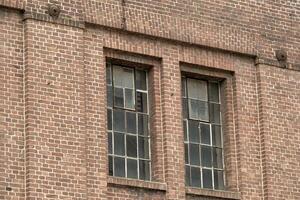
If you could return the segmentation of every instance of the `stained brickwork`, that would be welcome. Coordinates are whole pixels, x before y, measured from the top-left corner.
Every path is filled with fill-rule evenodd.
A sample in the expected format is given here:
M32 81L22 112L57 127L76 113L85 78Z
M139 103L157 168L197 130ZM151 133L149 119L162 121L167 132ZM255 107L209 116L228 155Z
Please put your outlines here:
M0 151L0 199L38 200L43 199L192 199L219 200L223 199L262 200L300 199L300 123L300 39L299 35L300 7L299 1L276 1L266 0L232 1L184 0L180 1L120 0L53 1L39 0L16 1L10 0L0 0ZM106 96L106 76L105 69L107 61L142 67L149 71L149 93L151 140L152 173L151 181L118 178L108 176ZM184 154L181 97L181 73L219 79L221 83L222 118L224 139L225 191L215 191L185 187ZM50 3L60 6L61 12L57 19L47 15ZM287 51L287 62L283 64L276 61L275 52L278 48Z

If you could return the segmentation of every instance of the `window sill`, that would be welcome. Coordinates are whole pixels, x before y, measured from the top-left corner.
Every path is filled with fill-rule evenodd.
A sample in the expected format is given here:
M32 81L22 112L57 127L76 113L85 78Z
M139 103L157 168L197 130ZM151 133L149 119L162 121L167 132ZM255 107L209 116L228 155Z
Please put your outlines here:
M107 181L109 185L117 185L133 187L142 188L146 189L155 190L166 191L167 189L167 187L165 183L154 182L148 181L139 180L131 179L124 178L114 177L109 176Z
M187 194L203 196L216 197L226 199L230 199L239 200L240 198L240 194L239 192L225 191L217 191L213 190L205 189L200 188L186 187L186 192Z

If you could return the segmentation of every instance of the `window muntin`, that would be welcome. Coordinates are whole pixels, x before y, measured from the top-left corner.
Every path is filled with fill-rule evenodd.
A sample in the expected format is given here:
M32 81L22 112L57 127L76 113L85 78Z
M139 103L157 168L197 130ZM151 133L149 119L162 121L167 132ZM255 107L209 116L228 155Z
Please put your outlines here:
M183 121L184 135L185 157L185 178L187 186L220 190L224 190L224 175L223 152L223 143L222 130L220 106L220 83L211 81L185 77L182 77L182 91Z
M107 85L107 120L108 142L109 175L113 176L122 177L145 180L150 180L151 174L151 165L149 124L149 120L147 71L141 69L125 67L117 65L111 65L109 63L106 69Z

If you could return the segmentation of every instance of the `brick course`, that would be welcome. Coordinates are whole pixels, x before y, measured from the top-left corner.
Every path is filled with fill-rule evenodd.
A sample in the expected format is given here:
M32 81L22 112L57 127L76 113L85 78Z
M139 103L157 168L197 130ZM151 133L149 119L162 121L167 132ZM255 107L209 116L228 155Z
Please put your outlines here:
M279 200L284 199L295 200L300 199L300 95L300 45L299 28L300 5L298 1L242 0L232 1L184 0L180 1L120 0L53 1L39 0L0 0L0 103L0 199L36 200L41 199L206 199ZM125 180L108 176L106 120L106 80L105 69L107 61L146 67L149 71L150 112L152 167L152 182ZM221 85L223 109L226 191L214 191L184 187L184 153L181 108L181 72L212 77L217 77L223 80ZM279 49L286 49L288 57L285 69L277 60L274 52ZM56 20L47 14L49 3L61 6L62 12Z

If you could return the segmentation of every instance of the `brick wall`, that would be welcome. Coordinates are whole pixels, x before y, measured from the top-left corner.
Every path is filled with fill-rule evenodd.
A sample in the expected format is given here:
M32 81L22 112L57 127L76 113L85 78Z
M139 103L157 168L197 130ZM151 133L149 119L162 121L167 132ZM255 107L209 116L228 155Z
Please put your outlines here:
M112 0L61 1L31 0L24 1L0 0L0 103L0 199L206 199L279 200L283 199L296 200L300 198L300 118L300 39L299 35L300 5L298 1L251 0L247 1L169 0L162 1ZM126 180L108 176L106 121L106 81L105 68L107 60L132 65L143 66L149 69L152 171L152 182ZM183 72L221 78L222 90L226 186L226 191L215 191L184 187L184 153L181 108L181 73ZM59 5L62 10L58 18L49 17L48 12L49 3ZM286 50L288 58L284 66L276 60L275 53L278 49Z

